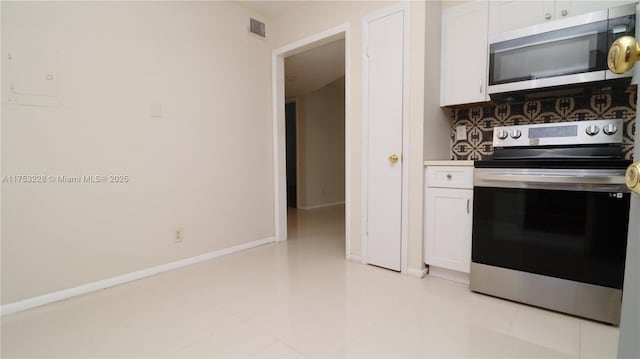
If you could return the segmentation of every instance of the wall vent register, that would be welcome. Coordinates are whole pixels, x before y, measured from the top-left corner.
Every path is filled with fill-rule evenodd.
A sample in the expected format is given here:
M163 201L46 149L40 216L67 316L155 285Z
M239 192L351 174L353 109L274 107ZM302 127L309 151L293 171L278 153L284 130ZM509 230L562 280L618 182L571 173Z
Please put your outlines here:
M266 27L265 23L253 18L250 18L249 31L250 33L254 34L263 38L266 38Z

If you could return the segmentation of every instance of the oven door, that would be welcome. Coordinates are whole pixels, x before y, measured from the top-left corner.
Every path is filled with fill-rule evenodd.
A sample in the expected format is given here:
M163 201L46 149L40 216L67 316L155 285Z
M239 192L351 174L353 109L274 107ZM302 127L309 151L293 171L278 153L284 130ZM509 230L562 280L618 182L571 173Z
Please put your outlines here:
M571 170L477 169L474 186L474 204L472 254L472 262L613 288L622 289L629 215L630 194L624 185L624 173L618 170Z

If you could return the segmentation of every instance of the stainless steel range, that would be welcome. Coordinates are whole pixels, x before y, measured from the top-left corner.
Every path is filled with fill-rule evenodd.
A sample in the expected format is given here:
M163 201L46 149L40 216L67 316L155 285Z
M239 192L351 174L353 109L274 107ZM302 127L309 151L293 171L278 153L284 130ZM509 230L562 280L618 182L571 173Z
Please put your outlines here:
M630 193L625 184L625 169L632 162L622 159L622 119L535 125L495 127L493 140L494 154L492 160L475 161L473 237L472 243L471 290L613 324L619 324L629 215Z

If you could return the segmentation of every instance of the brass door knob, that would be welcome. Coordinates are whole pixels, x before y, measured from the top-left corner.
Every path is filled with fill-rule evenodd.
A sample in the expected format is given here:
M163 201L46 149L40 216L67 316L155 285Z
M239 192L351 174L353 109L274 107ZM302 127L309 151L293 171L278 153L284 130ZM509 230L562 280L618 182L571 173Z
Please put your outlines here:
M635 63L640 58L640 46L634 37L630 36L622 36L614 41L609 50L607 60L608 66L611 71L618 74L624 73L632 69Z
M626 174L626 184L630 190L640 195L640 162L636 162L628 167Z
M395 154L393 154L389 156L389 161L393 164L397 163L399 159L399 157Z

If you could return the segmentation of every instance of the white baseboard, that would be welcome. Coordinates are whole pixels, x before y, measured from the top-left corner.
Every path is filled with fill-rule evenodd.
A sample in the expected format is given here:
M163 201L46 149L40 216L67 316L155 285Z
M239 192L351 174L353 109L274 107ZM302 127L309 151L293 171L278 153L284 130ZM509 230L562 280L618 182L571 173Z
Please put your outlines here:
M435 277L447 280L465 284L470 284L470 277L468 273L465 273L434 266L429 266L429 275Z
M317 205L309 206L302 206L296 207L299 209L306 210L322 208L343 205L345 204L345 201L340 201L342 202L335 202Z
M419 268L421 269L415 268L406 268L405 272L403 274L419 278L422 278L427 275L428 271L428 269L426 268Z
M365 265L368 265L366 258L364 258L358 255L347 255L347 259L351 261L358 262Z
M270 237L210 252L200 255L164 264L145 269L106 279L82 285L11 303L0 306L0 315L4 316L62 300L99 290L122 284L164 272L187 266L212 259L270 243L275 241L275 237Z

